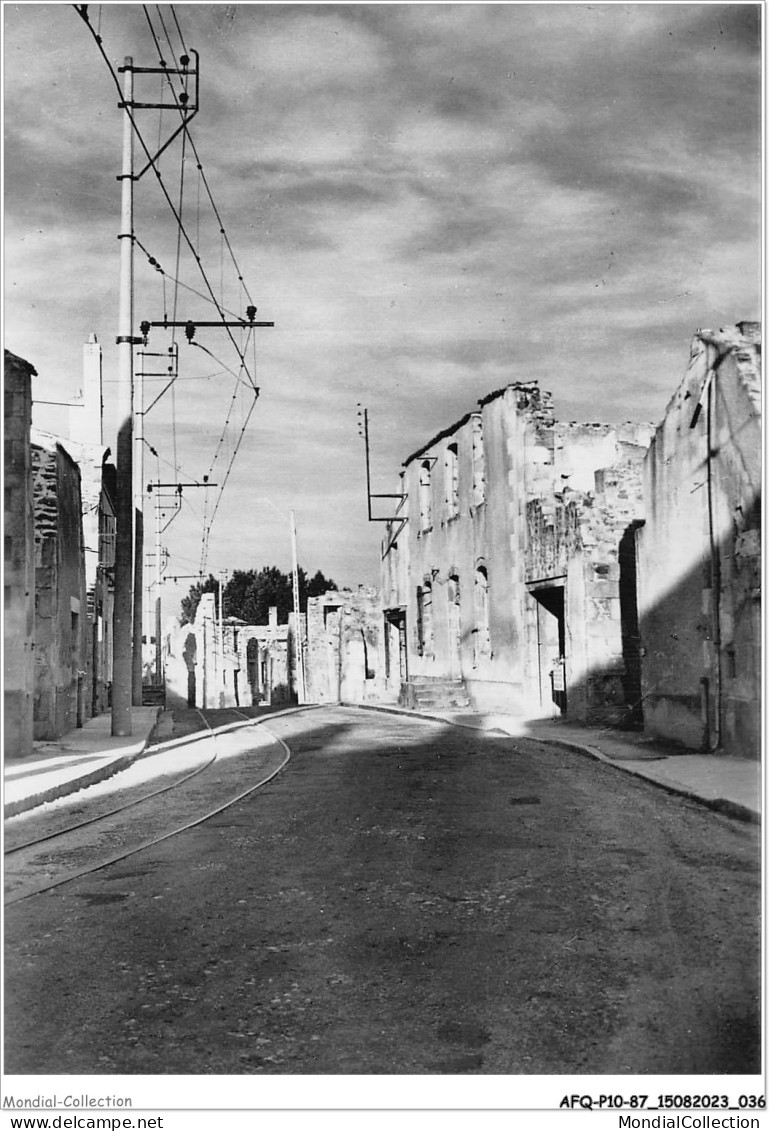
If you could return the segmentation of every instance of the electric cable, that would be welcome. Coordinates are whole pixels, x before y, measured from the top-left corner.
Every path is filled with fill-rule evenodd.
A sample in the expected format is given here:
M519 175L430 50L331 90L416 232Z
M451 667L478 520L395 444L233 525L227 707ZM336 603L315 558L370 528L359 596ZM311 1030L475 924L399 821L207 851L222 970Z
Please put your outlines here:
M223 308L214 291L199 255L184 224L181 209L177 210L163 181L156 159L152 157L130 106L123 103L123 94L120 80L104 48L101 37L91 25L87 11L87 5L73 5L89 29L121 99L121 105L128 116L131 126L148 161L148 167L152 168L159 186L177 224L177 247L183 237L197 264L207 290L241 362L241 368L246 374L255 392L255 396L236 442L228 468L211 517L204 532L203 553L207 559L207 549L212 524L220 504L224 487L229 478L234 461L240 447L246 427L254 410L259 393L248 369L245 352L239 345L226 322ZM230 242L223 225L219 211L214 200L193 139L189 132L185 109L181 104L174 91L174 97L182 118L183 137L188 138L197 162L199 177L203 182L213 210L220 226L220 234L226 243L244 292L253 306L249 291L241 274ZM144 8L151 32L160 56L161 66L165 67L156 34L145 5ZM232 402L224 428L213 462L217 459L232 412ZM174 430L174 453L176 466L176 434ZM161 19L168 39L167 30ZM234 399L237 394L236 384Z
M184 117L185 109L179 100L169 74L166 76L168 84L181 116L184 127L184 132L189 138L190 145L196 160L200 178L204 183L209 200L218 224L220 233L227 247L239 281L249 303L254 306L253 301L243 278L228 236L208 182L193 139L187 128ZM159 43L155 34L147 8L143 6L155 41L161 66L165 66ZM173 49L158 6L156 8L173 55ZM185 43L174 11L174 18L183 45ZM174 54L174 64L177 69L176 58ZM223 281L222 283L222 301L223 299Z
M158 261L135 235L134 240L135 244L142 250L147 257L149 263L157 272L163 276L164 281L168 280L176 286L187 290L211 305L216 305L210 297L166 271ZM229 314L234 318L241 317L238 313L222 305L221 308L225 313ZM166 305L164 299L164 311Z
M188 53L182 31L177 18L175 10L173 5L170 5L170 7L183 50L186 53Z
M255 397L249 410L241 430L221 486L216 501L204 538L204 570L207 562L208 544L210 538L210 534L223 494L223 492L228 480L241 443L251 416L256 406L257 397Z
M128 116L139 143L147 158L149 164L156 176L157 182L193 256L213 302L222 319L223 326L245 366L245 360L240 353L239 346L226 322L221 308L196 249L180 218L156 164L156 159L152 157L130 107L123 105L123 94L119 78L104 48L100 37L96 35L87 14L87 5L74 5L75 9L81 17L89 29L121 99L121 104ZM218 214L212 200L212 205ZM189 131L185 127L185 134ZM192 148L195 153L194 142Z

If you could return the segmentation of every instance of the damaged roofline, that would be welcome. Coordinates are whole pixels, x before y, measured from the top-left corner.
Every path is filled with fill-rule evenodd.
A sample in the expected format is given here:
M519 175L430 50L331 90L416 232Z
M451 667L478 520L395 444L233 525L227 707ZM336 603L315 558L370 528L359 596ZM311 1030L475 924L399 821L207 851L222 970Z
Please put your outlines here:
M433 436L428 442L413 453L401 465L405 467L415 460L428 453L434 445L447 438L464 426L476 412L468 412L462 418ZM491 392L478 400L477 404L479 408L502 396L510 390L539 390L539 384L537 380L525 382L512 382L506 386Z

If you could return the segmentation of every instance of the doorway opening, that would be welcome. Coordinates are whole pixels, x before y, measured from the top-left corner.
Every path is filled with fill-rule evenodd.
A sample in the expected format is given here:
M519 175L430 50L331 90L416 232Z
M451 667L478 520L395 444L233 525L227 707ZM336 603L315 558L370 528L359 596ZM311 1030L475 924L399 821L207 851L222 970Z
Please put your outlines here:
M447 590L448 612L449 658L451 678L457 679L461 677L461 624L460 601L460 582L458 573L454 571L449 576Z
M541 707L563 716L567 713L565 601L565 591L563 583L553 583L529 590L536 601L537 633L537 657L540 703Z
M406 609L396 608L385 610L385 671L386 679L390 679L395 667L395 658L397 655L398 675L401 684L408 683L408 653L407 648Z

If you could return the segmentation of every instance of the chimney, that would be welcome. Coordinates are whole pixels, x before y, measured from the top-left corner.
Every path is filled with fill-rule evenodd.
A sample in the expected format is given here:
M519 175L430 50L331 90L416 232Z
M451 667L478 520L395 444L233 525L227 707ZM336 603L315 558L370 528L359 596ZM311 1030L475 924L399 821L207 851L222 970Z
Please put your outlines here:
M277 606L270 606L268 611L269 623L269 628L277 628L278 624L278 611Z
M69 411L69 435L71 440L77 443L103 445L102 357L102 350L93 332L83 348L83 385L75 399L76 403Z

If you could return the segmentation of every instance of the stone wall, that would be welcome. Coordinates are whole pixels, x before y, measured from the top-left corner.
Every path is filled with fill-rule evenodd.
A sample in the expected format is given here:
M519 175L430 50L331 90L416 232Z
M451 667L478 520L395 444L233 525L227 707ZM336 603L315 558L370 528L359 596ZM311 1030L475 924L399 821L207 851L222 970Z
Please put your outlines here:
M384 543L383 572L384 605L388 622L407 617L408 679L462 679L474 706L528 716L566 712L582 720L608 721L627 713L627 695L638 685L637 641L633 675L626 670L629 628L620 612L619 545L629 525L638 521L642 513L640 466L653 431L651 425L555 422L550 395L533 382L517 382L480 400L478 409L439 434L405 461L403 476L407 524L391 523ZM457 482L451 498L455 461Z
M3 744L6 758L22 757L32 753L33 731L34 641L34 530L30 439L32 394L31 379L37 373L31 365L6 350L4 365L4 526L5 539L4 560L4 699Z
M385 676L384 627L381 596L378 590L361 586L354 590L348 589L333 591L308 600L306 669L307 699L312 703L381 701L398 697L388 693Z
M41 739L56 739L84 721L86 688L86 600L80 474L77 464L56 439L33 430L31 454L33 479L35 566L35 634L34 737Z
M717 332L700 331L693 340L689 366L657 430L645 465L646 524L639 536L639 582L645 726L651 733L697 750L721 750L739 756L757 757L760 744L760 497L762 449L760 383L760 325L743 323Z
M556 425L554 431L553 490L545 494L543 476L538 479L539 497L529 500L527 510L526 578L528 591L530 656L538 667L541 706L567 715L578 722L607 725L640 725L640 687L635 579L635 530L643 515L642 465L651 431L649 425ZM554 695L548 674L560 669L563 687ZM547 649L558 647L560 664L542 655L543 639ZM561 621L558 639L546 613ZM610 459L611 466L596 466L596 461Z
M440 433L406 460L402 479L407 499L403 509L410 519L396 535L397 523L389 533L398 548L385 555L383 574L384 605L389 618L405 614L409 680L463 680L476 708L524 712L529 699L528 672L521 661L525 636L523 552L525 545L526 472L529 465L552 464L552 409L550 395L533 382L518 382L481 399L477 409ZM415 499L424 491L428 471L432 496L430 525L414 520ZM397 631L388 628L390 654L397 645Z
M214 593L206 593L201 597L193 625L185 624L165 633L165 650L164 663L167 686L173 692L186 698L191 705L203 708L287 704L296 702L298 697L298 681L295 632L292 615L289 624L277 624L277 609L271 608L269 623L265 625L248 625L236 618L224 618L221 638ZM302 615L300 629L305 632L305 619Z

